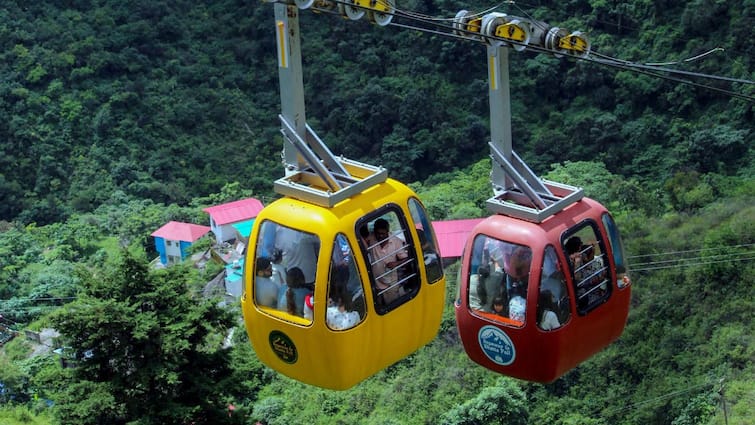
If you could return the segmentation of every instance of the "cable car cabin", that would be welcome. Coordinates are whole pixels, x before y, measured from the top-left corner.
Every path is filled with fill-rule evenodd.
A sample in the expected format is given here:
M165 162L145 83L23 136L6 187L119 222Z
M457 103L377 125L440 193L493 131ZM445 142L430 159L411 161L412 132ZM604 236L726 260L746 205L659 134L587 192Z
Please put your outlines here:
M376 185L329 208L287 197L277 200L261 211L255 222L245 263L244 288L242 308L248 334L254 349L262 362L278 372L305 383L329 389L347 389L412 353L435 337L439 328L445 298L445 282L435 236L422 204L408 187L391 179Z
M455 305L457 325L465 350L472 360L491 370L525 380L546 383L553 381L619 337L626 322L630 300L630 289L619 232L609 212L594 200L584 198L538 224L502 215L491 216L476 226L466 244Z

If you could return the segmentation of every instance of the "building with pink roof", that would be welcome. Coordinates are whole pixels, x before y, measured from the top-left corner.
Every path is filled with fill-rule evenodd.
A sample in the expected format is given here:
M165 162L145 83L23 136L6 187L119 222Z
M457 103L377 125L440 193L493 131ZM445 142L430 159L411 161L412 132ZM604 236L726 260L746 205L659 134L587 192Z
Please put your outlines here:
M202 209L210 215L210 229L215 235L218 244L235 239L237 236L237 231L232 225L254 219L264 207L261 201L255 198L248 198Z
M160 261L163 265L167 265L177 263L183 260L187 255L188 248L195 242L210 231L210 227L188 223L174 221L170 221L151 234L155 239L155 246L157 251L160 255Z

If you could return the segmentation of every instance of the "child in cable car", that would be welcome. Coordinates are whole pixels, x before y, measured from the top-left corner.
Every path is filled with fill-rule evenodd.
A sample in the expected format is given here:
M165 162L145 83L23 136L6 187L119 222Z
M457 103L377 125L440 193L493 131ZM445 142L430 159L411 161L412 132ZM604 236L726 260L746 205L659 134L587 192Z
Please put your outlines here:
M304 317L304 309L305 297L312 293L312 288L306 285L304 274L298 267L293 267L288 269L286 279L286 285L282 286L279 294L278 305L278 309L300 317Z

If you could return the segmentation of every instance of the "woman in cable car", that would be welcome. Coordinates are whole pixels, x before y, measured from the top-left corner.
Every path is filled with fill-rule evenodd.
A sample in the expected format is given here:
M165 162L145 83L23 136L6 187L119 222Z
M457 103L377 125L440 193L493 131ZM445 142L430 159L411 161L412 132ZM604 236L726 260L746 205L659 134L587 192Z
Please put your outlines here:
M402 184L390 179L329 208L287 197L277 200L265 208L256 219L245 264L255 265L260 257L268 258L278 249L282 252L282 266L299 277L280 285L277 305L273 307L257 302L259 273L250 266L245 271L242 307L248 333L255 351L262 362L283 374L305 383L329 389L347 389L410 354L434 338L439 328L445 296L445 280L437 252L437 242L423 206L412 191Z
M474 228L465 247L455 308L458 329L467 354L477 363L496 372L525 380L544 383L552 382L618 338L625 325L629 309L630 289L618 230L608 211L594 200L585 198L537 224L499 214L489 217Z

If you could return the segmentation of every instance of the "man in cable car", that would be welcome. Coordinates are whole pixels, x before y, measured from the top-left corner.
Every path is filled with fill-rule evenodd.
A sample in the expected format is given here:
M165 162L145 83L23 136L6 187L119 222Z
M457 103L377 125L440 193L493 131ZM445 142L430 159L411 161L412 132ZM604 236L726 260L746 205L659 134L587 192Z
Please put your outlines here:
M507 277L507 289L510 300L515 296L518 295L526 299L526 294L529 281L529 273L532 254L529 248L522 246L517 246L512 252L508 260L506 269Z
M387 220L380 218L374 222L374 236L377 242L372 251L373 262L372 267L379 296L382 298L384 304L389 304L404 294L398 280L398 267L408 256L404 249L404 243L397 237L390 232L390 226Z
M263 257L259 257L256 261L255 293L255 300L258 305L274 308L277 306L279 292L280 286L270 278L273 273L273 269L270 259Z
M283 258L283 262L287 270L295 267L300 269L304 275L306 285L314 285L316 278L316 269L320 243L318 237L312 234L292 229L285 226L278 225L275 235L275 247L282 250Z

